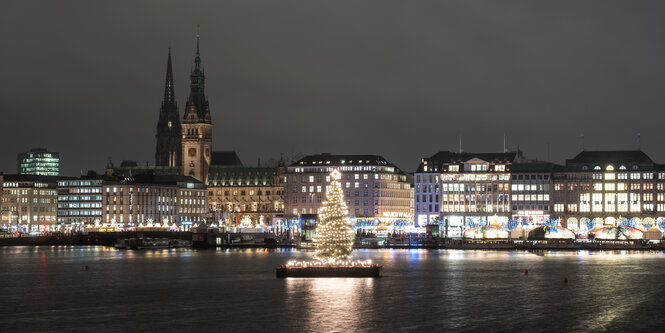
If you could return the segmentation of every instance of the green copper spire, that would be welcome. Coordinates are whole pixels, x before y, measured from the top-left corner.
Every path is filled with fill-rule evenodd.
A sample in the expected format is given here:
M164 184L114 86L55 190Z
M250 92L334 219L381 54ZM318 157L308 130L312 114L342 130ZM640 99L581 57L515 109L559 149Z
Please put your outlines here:
M204 92L205 84L205 78L200 56L200 38L199 25L197 25L196 44L196 55L194 61L194 68L190 74L190 93L187 102L184 118L184 122L202 122L211 123L208 102Z
M197 69L201 70L200 49L199 45L200 37L200 24L197 24L197 30L196 39L197 37L196 43L197 41L196 48L195 67L195 69Z

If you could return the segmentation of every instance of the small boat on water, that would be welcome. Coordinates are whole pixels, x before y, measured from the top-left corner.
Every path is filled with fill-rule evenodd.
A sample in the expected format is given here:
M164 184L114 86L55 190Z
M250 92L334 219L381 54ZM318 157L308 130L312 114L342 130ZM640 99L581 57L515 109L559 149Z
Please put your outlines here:
M116 249L157 249L180 248L192 248L192 242L187 240L174 239L162 238L128 238L126 239L117 239L114 245Z
M169 239L165 238L144 238L142 244L138 244L138 249L167 249L171 247L170 244Z

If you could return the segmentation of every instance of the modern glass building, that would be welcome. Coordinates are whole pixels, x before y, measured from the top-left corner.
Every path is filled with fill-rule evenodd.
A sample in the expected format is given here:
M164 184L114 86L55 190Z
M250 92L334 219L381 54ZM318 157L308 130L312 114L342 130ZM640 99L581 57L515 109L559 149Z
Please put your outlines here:
M18 165L17 170L20 175L31 175L54 176L59 176L60 163L59 154L58 152L50 152L43 148L37 148L29 150L31 151L18 154Z

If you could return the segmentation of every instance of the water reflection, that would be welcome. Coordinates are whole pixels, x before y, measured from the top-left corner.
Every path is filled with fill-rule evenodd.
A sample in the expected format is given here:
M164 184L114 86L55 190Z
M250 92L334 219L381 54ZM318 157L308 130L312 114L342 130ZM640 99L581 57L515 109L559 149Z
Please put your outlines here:
M356 332L362 330L363 324L363 315L367 309L367 300L372 298L374 291L374 278L333 278L307 279L285 278L287 307L291 307L302 314L302 321L293 327L297 331L324 332Z
M384 265L384 277L377 279L275 279L274 269L288 260L307 260L313 253L299 250L223 249L204 251L187 249L165 250L120 250L98 247L0 247L0 283L3 287L3 301L0 306L3 316L3 331L55 331L56 324L68 323L70 331L86 331L93 327L103 327L102 331L189 331L207 324L200 331L229 331L319 332L412 331L433 332L450 331L554 331L663 331L662 301L665 297L665 285L662 281L665 265L664 252L596 251L561 252L432 250L359 250L354 253L358 259L370 259Z

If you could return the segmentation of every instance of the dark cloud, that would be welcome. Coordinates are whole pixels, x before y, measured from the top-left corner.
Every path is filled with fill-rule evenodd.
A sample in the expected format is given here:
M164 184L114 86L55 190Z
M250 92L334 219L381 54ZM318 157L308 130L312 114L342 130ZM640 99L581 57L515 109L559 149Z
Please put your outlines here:
M276 157L282 152L380 153L406 170L413 170L420 158L444 149L456 149L460 134L466 151L501 151L505 132L511 149L519 146L529 157L547 158L549 144L551 161L561 162L580 150L579 133L585 133L587 149L633 149L637 132L642 133L642 148L656 160L665 163L663 138L665 72L664 1L308 1L240 0L219 2L209 1L92 2L88 1L3 1L0 5L0 109L3 115L0 133L0 171L15 173L15 154L39 145L61 152L64 174L76 174L78 169L102 169L108 157L153 162L156 122L162 96L167 47L173 48L176 91L181 109L187 95L188 75L194 53L196 24L201 23L201 46L214 125L214 149L236 149L247 164L260 157Z

